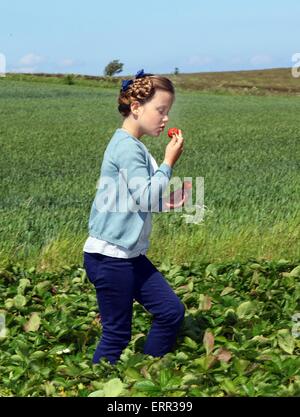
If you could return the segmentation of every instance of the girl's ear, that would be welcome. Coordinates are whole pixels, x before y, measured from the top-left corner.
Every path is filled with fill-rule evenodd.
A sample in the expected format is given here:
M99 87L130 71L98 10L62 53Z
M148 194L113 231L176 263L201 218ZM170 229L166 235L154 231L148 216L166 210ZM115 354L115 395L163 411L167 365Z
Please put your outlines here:
M138 101L134 101L131 105L131 109L132 113L137 115L139 112L140 103Z

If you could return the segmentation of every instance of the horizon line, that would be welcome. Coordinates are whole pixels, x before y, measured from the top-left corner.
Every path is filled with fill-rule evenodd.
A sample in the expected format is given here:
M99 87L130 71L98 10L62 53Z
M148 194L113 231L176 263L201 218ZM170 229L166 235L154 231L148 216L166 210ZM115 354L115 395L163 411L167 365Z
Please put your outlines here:
M264 69L258 68L253 69L233 70L206 71L190 72L179 72L178 74L172 73L156 73L156 75L186 75L204 74L223 73L229 73L252 72L259 71L282 70L290 70L294 67L273 67L269 68L262 68ZM86 74L70 72L14 72L6 71L6 75L10 74L11 75L54 75L52 76L59 75L75 75L86 77L90 77L105 78L111 76L102 75L98 75ZM117 74L110 77L121 78L134 76L134 74L130 75L119 75Z

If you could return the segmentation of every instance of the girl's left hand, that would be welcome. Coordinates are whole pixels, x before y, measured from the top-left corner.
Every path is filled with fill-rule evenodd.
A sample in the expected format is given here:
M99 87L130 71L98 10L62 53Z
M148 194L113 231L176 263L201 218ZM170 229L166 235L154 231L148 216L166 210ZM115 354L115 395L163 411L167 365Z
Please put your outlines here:
M186 180L183 184L182 188L179 189L174 191L170 194L169 198L164 201L165 208L169 208L172 209L181 207L185 204L189 197L189 191L192 187L192 183L187 181Z

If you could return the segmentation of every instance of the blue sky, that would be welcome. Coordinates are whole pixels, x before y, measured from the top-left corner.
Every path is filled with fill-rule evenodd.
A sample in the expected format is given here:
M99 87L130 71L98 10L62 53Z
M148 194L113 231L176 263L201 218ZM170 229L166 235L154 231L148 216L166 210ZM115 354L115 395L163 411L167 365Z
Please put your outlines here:
M152 0L148 2L136 1L116 1L87 0L80 2L73 0L34 1L0 0L0 53L6 57L6 72L32 72L73 73L95 75L103 75L104 67L115 58L124 64L123 70L119 75L132 75L142 68L147 72L162 74L173 73L176 66L181 73L272 68L293 66L292 55L300 51L300 0L247 0L243 1L235 0Z

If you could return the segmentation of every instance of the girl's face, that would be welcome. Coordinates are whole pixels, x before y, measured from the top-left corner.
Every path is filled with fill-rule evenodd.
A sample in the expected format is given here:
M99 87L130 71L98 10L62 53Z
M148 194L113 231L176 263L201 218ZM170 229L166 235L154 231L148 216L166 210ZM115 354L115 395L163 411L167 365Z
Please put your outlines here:
M155 94L151 100L145 104L138 107L138 115L137 119L141 133L151 136L159 136L163 131L165 127L169 120L168 114L172 106L174 100L174 96L170 93L162 90L157 90Z

